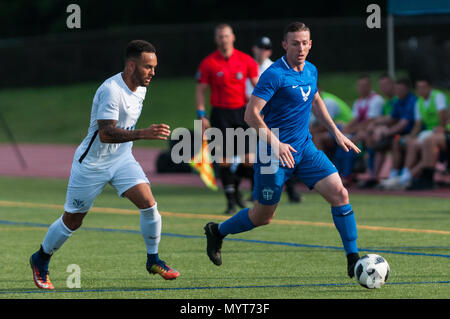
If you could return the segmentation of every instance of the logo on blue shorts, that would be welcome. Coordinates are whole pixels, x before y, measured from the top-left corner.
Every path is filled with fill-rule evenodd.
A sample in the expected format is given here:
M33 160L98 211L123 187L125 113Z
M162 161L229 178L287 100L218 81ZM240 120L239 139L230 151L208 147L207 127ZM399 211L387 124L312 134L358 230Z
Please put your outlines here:
M267 187L262 190L262 195L264 199L269 201L270 199L271 201L274 193L274 191L270 188Z

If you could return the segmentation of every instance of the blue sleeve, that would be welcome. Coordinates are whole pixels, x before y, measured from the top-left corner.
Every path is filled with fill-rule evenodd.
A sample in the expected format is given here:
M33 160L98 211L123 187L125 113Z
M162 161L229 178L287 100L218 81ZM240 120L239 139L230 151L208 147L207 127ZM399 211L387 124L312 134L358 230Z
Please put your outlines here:
M275 93L280 87L281 79L281 75L275 72L273 68L269 68L264 72L262 73L252 94L258 97L264 99L267 103Z
M315 91L313 93L313 97L318 91L318 71L316 67L314 65L315 75Z
M395 102L392 108L392 112L391 110L390 116L391 118L398 119L400 118L397 111L396 103Z

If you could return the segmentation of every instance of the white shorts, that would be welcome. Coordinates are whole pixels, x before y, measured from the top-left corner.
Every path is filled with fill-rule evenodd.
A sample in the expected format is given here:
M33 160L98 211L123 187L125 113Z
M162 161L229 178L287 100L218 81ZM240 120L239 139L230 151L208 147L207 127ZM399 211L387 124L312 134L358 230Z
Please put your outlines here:
M84 165L79 163L76 159L73 162L66 195L66 201L64 206L65 212L72 213L88 212L93 205L94 201L108 183L115 188L119 196L123 196L123 193L132 187L138 184L145 183L150 184L146 176L139 163L130 155L124 159L107 169L97 169L89 168Z
M424 142L424 140L430 137L433 133L433 131L431 130L423 130L425 131L421 131L417 136L417 140L420 144Z

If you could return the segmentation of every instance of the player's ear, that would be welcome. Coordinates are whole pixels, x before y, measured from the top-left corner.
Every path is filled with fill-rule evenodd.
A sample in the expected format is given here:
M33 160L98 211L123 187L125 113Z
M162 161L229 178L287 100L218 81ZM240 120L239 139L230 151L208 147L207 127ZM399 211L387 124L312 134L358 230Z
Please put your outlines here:
M126 68L127 72L131 73L129 74L133 73L136 67L136 62L132 59L128 59L126 62Z
M282 42L282 46L284 50L287 50L287 44L286 40L283 40Z

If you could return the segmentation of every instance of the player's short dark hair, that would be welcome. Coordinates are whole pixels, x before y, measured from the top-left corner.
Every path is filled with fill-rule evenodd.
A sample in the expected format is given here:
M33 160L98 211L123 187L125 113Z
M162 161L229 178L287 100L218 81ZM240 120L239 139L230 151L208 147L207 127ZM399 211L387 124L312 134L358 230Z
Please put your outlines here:
M157 53L155 48L152 44L147 41L143 40L133 40L127 44L125 55L125 59L134 58L139 58L143 52Z
M367 79L370 80L371 78L369 74L365 73L362 73L358 75L357 80L363 79Z
M409 90L411 87L411 82L408 77L403 77L399 79L396 82L396 84L400 84L406 86Z
M300 22L290 22L285 28L283 34L283 39L286 40L287 33L292 32L307 31L311 34L309 27L307 27L304 23Z
M420 81L427 82L430 86L432 85L432 81L430 77L426 75L421 75L417 77L415 83L416 81L416 83Z
M392 80L392 77L386 72L382 73L378 78L380 80L386 78L388 78Z
M219 24L215 26L215 33L220 30L227 28L228 28L233 32L234 32L233 29L230 24L226 23L219 23Z

